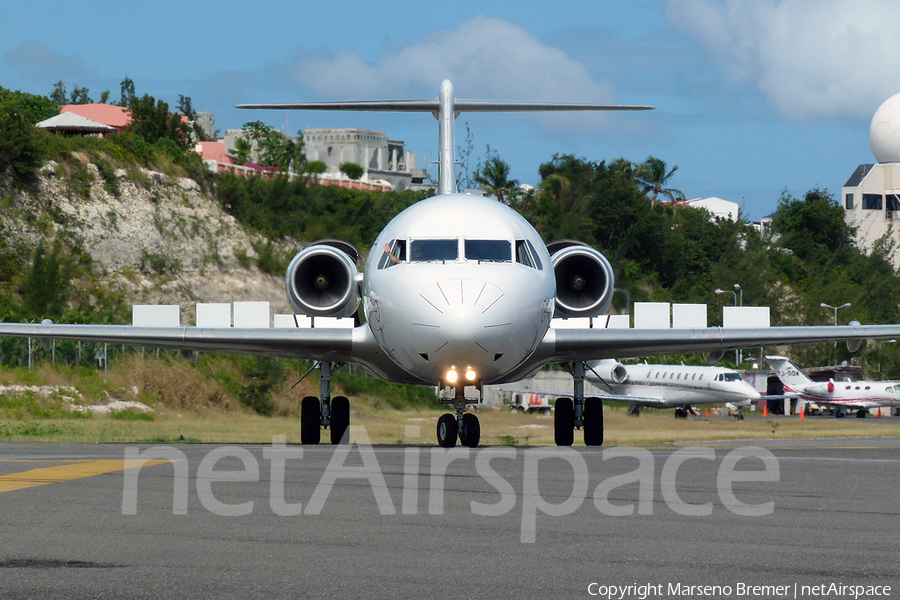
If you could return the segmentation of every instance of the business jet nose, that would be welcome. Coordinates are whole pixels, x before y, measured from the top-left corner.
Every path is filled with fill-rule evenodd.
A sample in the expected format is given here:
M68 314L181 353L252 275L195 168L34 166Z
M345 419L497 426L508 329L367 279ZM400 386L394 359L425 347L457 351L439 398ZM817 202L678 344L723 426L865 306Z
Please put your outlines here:
M747 385L746 394L749 400L753 402L759 401L761 397L761 393L748 384Z
M461 369L477 365L489 365L500 358L505 353L512 324L510 302L504 291L492 282L470 279L450 279L430 283L420 290L418 298L412 303L411 330L417 337L416 342L423 349L428 361L433 364L447 366L454 365ZM478 377L484 377L487 373L479 372Z

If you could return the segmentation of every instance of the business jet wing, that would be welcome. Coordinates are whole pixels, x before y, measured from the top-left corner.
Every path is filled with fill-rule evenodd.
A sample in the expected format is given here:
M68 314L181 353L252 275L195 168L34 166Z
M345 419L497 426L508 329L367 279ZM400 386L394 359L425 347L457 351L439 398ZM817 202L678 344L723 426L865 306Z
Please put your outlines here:
M663 398L645 397L627 395L599 393L597 397L598 397L604 401L612 401L638 405L642 407L668 407L672 405Z

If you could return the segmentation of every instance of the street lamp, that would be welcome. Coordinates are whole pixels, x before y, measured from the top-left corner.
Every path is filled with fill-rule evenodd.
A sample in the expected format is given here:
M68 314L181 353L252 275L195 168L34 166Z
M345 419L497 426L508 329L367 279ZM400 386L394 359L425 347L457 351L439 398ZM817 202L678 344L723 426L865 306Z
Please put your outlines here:
M837 326L837 311L841 309L851 307L851 303L846 303L840 306L832 306L824 303L820 303L820 307L833 310L834 312L834 325Z
M738 306L738 301L737 292L730 290L724 290L718 287L715 291L716 294L723 294L730 293L734 295L734 306ZM735 286L738 287L740 286Z
M833 310L834 312L834 326L837 326L838 323L837 318L837 311L843 308L851 307L851 303L846 303L840 306L832 306L825 303L820 303L820 307ZM837 359L836 347L837 343L835 339L833 346L834 348L835 362Z
M731 293L734 297L734 306L737 307L738 305L738 293L740 293L740 304L742 307L742 287L738 284L734 284L734 290L725 290L718 287L715 291L716 294L722 294ZM741 361L741 353L739 349L735 349L735 355L736 365L739 365Z

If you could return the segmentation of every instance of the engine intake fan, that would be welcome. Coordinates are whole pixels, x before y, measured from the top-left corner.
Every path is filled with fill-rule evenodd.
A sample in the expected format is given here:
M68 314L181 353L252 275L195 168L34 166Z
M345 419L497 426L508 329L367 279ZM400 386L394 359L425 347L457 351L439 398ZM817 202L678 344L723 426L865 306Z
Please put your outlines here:
M359 302L358 272L355 258L358 254L352 245L329 240L312 244L297 254L289 264L286 274L286 289L289 302L295 313L313 316L348 317L355 313Z
M607 260L599 251L579 242L558 242L547 247L551 252L551 262L555 272L556 284L556 304L557 314L569 317L591 317L604 314L611 304L614 290L614 274L611 266Z

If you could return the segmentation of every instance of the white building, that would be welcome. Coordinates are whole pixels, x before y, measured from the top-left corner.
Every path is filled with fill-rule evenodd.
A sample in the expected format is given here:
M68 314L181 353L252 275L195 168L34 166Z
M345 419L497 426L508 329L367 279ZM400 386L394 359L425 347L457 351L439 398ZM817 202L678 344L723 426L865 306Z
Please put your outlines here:
M709 198L700 198L675 202L675 206L686 206L705 209L709 212L716 218L728 219L735 222L738 220L739 208L739 204L716 197Z
M859 247L866 252L870 251L877 240L890 232L895 245L900 247L900 227L893 226L896 219L900 226L900 93L890 98L877 110L870 126L870 141L873 152L878 163L860 164L842 187L842 198L846 222L857 229L856 241ZM896 266L897 256L892 256L888 259Z

